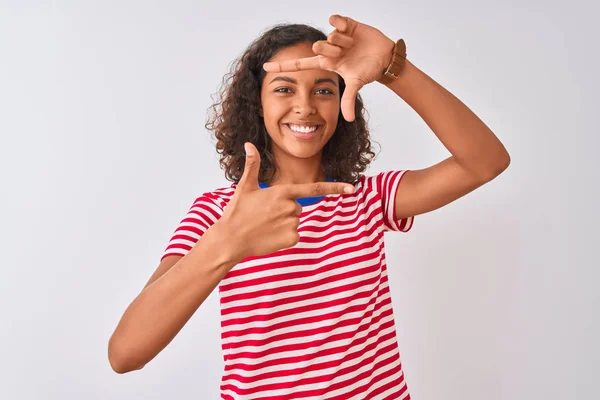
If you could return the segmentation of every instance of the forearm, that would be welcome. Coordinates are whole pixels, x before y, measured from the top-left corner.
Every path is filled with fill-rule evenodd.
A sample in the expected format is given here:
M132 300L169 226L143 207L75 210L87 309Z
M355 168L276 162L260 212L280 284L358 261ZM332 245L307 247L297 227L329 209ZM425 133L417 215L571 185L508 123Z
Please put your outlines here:
M217 225L213 225L202 237L193 248L162 276L144 289L135 299L126 310L109 342L109 357L114 370L121 373L140 369L168 345L228 272L235 264L227 250L222 233L218 229Z
M494 177L505 168L511 160L504 146L489 128L470 109L451 93L407 60L399 77L386 86L392 90L414 109L418 113L456 160L462 167L480 177Z

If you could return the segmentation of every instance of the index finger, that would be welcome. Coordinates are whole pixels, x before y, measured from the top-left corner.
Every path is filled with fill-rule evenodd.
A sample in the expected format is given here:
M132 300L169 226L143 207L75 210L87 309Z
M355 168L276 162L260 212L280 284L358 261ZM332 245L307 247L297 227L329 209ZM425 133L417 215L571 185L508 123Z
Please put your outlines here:
M308 197L323 196L329 194L348 194L354 192L354 186L350 184L335 182L315 182L317 183L297 184L291 184L283 185L282 189L286 195L294 199Z
M278 61L267 62L263 64L263 69L267 72L290 72L311 69L321 69L320 60L321 56L310 57L283 61L277 62Z

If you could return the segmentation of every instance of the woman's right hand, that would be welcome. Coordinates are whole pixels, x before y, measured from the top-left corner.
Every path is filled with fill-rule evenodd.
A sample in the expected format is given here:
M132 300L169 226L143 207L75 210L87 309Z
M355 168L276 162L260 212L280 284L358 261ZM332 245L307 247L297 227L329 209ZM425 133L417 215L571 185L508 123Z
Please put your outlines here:
M299 198L335 194L351 193L355 190L353 185L339 182L322 182L303 184L282 184L267 188L260 188L258 181L260 165L260 156L255 146L249 142L245 142L246 155L245 168L234 194L225 208L223 214L218 223L231 241L232 256L236 263L250 256L260 256L269 254L281 249L292 247L298 243L299 239L298 226L302 206L295 200ZM350 192L345 192L344 188L350 188Z

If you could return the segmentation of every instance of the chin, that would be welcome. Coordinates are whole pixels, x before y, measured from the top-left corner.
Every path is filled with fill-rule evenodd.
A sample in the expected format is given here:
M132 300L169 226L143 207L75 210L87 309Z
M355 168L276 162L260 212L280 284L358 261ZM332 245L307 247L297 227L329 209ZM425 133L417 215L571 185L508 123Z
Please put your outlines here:
M317 144L312 145L302 144L292 144L286 143L285 151L289 154L297 158L304 159L311 158L318 154L323 149Z

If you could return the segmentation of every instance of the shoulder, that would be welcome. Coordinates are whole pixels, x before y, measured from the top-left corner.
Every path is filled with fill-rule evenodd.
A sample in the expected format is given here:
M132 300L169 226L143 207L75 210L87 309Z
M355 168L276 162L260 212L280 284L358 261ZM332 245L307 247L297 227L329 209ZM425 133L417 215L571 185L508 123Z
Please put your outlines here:
M213 205L217 207L222 211L227 204L229 202L235 191L235 183L230 184L232 185L226 186L222 186L210 191L206 191L196 197L193 203L192 207L203 204L208 205Z
M387 170L385 171L376 172L369 174L361 174L358 181L364 190L365 192L374 191L378 193L388 193L398 185L407 171L405 170Z

